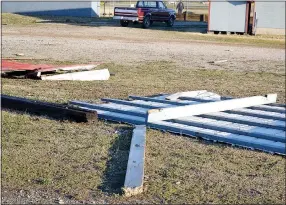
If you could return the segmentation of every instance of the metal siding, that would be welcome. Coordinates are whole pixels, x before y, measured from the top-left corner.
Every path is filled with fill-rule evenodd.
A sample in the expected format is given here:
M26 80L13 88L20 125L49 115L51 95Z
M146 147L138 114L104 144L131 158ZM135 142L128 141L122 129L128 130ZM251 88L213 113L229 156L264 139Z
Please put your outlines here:
M246 2L233 2L235 1L227 2L229 1L226 1L222 2L211 2L210 11L209 31L218 31L237 32L245 32L245 28L246 6Z
M96 1L98 2L93 1L92 3L91 1L91 17L99 17L100 11L100 2Z
M2 12L13 13L25 14L38 15L45 15L68 16L80 16L85 17L98 16L98 14L99 10L97 5L100 3L96 2L83 2L77 1L79 2L2 2Z
M257 20L257 28L270 28L285 29L285 2L255 2L255 8Z

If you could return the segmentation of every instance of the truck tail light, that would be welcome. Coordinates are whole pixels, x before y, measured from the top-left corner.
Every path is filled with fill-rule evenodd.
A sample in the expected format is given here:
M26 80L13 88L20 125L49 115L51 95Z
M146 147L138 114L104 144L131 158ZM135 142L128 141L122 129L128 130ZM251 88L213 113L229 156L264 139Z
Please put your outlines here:
M141 8L138 8L138 17L144 16L144 13Z

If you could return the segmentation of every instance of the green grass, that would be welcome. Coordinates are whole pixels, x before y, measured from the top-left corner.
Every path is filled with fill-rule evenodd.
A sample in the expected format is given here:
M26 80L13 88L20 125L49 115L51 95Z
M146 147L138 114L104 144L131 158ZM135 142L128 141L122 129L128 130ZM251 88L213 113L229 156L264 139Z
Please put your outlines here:
M41 22L48 21L50 21L56 23L66 23L64 22L71 23L87 23L99 21L108 21L112 19L110 18L96 18L82 17L62 16L29 16L17 14L6 13L2 13L1 15L2 21L2 25L37 25L35 24L41 25Z
M216 143L209 143L205 141L148 129L147 138L144 193L135 197L125 198L120 195L120 189L123 184L126 168L132 131L131 127L126 125L100 121L94 124L74 123L66 121L60 122L40 117L18 114L13 112L3 111L2 117L2 190L46 190L79 199L105 200L109 203L218 203L262 204L269 203L285 204L285 158L261 152L232 147ZM110 63L99 66L106 67L116 76L111 76L110 80L99 82L53 81L40 81L25 79L2 79L2 93L53 102L65 103L69 100L80 100L95 102L100 98L104 97L125 98L131 94L142 96L161 93L172 93L181 91L205 89L224 95L237 97L259 95L273 92L278 93L279 102L285 102L285 75L274 73L237 72L210 70L183 69L171 62L158 61L154 62L146 62L132 66L126 66Z
M1 15L2 25L23 25L36 24L36 22L40 20L39 18L35 17L26 16L14 14L6 13L2 13Z
M187 41L209 42L217 44L222 44L239 45L246 46L244 45L260 47L281 48L285 49L285 36L279 35L259 35L255 36L247 35L224 35L218 34L220 35L202 33L194 32L188 32L188 29L176 29L174 32L174 29L167 29L166 27L166 29L162 31L158 31L158 38L171 40L178 41L182 40ZM156 30L156 28L149 28L152 30Z
M188 69L179 67L171 61L154 61L152 62L140 63L133 66L127 66L111 63L102 64L97 68L108 68L111 73L116 74L107 81L84 82L76 81L41 81L21 79L2 79L2 89L3 93L37 99L46 101L65 102L72 99L92 101L103 97L124 98L131 94L145 96L165 92L171 93L189 90L197 90L206 89L220 94L226 96L232 96L237 97L259 95L275 92L278 93L278 102L285 102L285 73L249 72L239 72L219 70L196 69L192 68ZM72 64L72 61L67 62Z
M13 114L7 112L3 112L3 124L4 130L2 134L2 149L3 181L2 186L12 189L22 189L26 190L33 189L47 189L52 191L59 190L61 194L71 195L76 198L83 198L87 197L90 190L97 190L97 188L103 181L103 174L106 168L106 164L110 157L109 152L110 147L119 136L115 132L113 127L104 125L101 121L96 124L79 124L67 122L59 123L56 121L25 115ZM128 141L129 135L125 137ZM122 140L125 136L121 136Z

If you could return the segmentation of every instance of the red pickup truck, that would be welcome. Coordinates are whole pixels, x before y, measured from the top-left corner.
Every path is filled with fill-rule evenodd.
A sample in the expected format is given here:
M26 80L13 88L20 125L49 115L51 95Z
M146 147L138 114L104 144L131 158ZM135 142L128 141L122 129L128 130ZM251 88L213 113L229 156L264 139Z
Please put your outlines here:
M172 9L168 9L165 5L163 1L138 1L135 8L131 7L115 7L114 10L114 15L113 19L117 19L121 21L120 22L121 26L126 27L128 26L129 22L138 23L142 23L142 27L147 28L151 26L154 21L163 22L165 22L168 26L172 27L176 18L175 11Z

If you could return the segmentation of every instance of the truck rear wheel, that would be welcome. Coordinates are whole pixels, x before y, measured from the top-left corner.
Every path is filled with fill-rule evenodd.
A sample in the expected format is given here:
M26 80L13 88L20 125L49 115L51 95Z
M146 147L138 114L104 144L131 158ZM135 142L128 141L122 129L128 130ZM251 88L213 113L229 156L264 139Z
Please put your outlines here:
M150 16L145 16L143 20L143 22L142 27L145 28L149 28L151 24Z
M127 27L129 23L128 21L122 20L121 19L120 23L122 27Z

